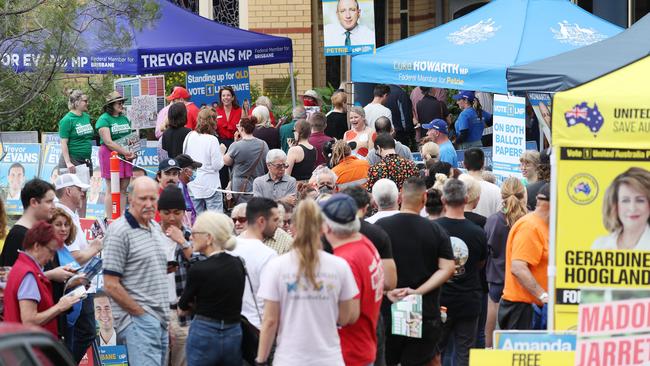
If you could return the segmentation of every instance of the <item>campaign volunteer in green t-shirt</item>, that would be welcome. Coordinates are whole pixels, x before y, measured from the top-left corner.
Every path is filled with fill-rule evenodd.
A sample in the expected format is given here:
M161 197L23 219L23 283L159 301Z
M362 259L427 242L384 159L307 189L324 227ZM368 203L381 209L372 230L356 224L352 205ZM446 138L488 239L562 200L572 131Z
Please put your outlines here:
M135 158L135 154L131 152L125 147L118 144L115 141L132 133L131 124L127 117L123 115L124 109L123 103L126 98L122 97L118 92L114 91L109 94L106 98L106 102L104 106L104 112L99 118L96 123L96 128L100 136L100 141L99 160L102 178L104 178L106 183L107 191L110 192L111 183L110 174L110 156L112 151L115 151L126 159L130 161ZM124 211L126 202L126 193L132 174L132 165L120 160L120 184L121 200L120 205L122 213ZM106 193L105 198L105 206L107 217L112 212L111 195Z
M59 168L67 168L69 173L75 173L75 166L86 164L91 161L91 147L94 134L94 130L90 121L90 117L87 112L88 108L88 97L80 90L74 90L70 92L68 103L69 111L59 122L59 135L61 142L62 155L59 164ZM91 166L88 167L92 170Z
M68 100L68 105L69 111L59 122L59 135L61 143L61 154L57 169L67 169L69 173L76 174L76 166L84 165L88 166L90 173L93 170L91 158L91 147L95 132L91 124L89 116L87 112L88 108L88 96L80 90L73 90L69 93ZM81 207L78 211L79 217L85 217L86 207L86 202L83 201Z

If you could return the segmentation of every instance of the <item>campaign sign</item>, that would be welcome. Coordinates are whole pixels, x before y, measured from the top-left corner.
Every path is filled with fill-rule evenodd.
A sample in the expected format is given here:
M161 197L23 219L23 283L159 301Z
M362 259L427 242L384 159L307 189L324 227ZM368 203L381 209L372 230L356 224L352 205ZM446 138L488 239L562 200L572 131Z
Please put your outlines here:
M575 357L575 351L524 351L502 350L480 349L474 348L470 350L470 359L469 366L558 366L573 365L573 361Z
M374 5L372 0L322 0L324 31L324 48L325 56L353 55L357 54L372 53L375 49L376 40L375 38Z
M579 304L578 317L578 339L575 365L584 366L634 365L650 365L650 291L645 290L583 289L583 303Z
M58 132L42 132L41 135L41 143L46 144L60 144L61 140Z
M90 187L86 194L87 203L86 214L86 218L93 219L106 217L104 199L106 192L106 186L103 182L103 178L101 176L101 171L99 163L99 147L93 145L91 153L91 160L93 164L93 170L90 175Z
M503 181L511 176L522 178L519 159L526 148L525 105L525 98L495 94L494 96L493 119L493 142L492 153L493 171L499 181Z
M158 170L159 161L158 152L156 147L144 147L138 152L134 161L135 166L140 167L145 169L147 175L154 179Z
M128 362L127 351L126 346L122 345L116 345L112 346L105 346L99 347L101 364L104 366L112 365L110 366L128 366Z
M235 92L238 101L240 106L244 105L245 100L252 104L251 99L249 73L248 67L238 67L234 68L214 70L193 71L187 72L186 83L187 89L192 96L191 100L195 105L199 106L203 104L210 105L215 102L219 102L219 90L224 86L231 86Z
M576 332L558 332L536 331L514 331L494 330L494 343L496 349L509 350L536 351L574 351L576 348Z
M4 157L0 163L0 183L5 201L7 213L11 215L22 215L23 209L20 199L20 193L26 181L38 177L41 151L41 145L37 143L23 143L21 144L3 144Z
M551 111L552 99L551 94L547 93L527 93L528 99L539 122L540 126L540 130L542 130L545 138L550 142L551 140L551 121L552 115Z
M51 144L43 144L43 157L41 161L39 178L40 178L53 184L59 174L59 170L58 166L61 155L61 145L57 144L49 143Z

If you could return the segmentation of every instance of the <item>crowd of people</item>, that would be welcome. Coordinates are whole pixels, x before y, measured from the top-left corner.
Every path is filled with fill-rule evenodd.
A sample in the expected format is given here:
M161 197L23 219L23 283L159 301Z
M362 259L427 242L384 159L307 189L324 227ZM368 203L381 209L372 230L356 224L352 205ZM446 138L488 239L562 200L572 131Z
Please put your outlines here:
M110 299L115 335L100 329L101 344L113 341L127 346L130 365L468 365L470 348L493 347L492 332L497 325L502 329L544 329L547 282L550 162L548 152L527 151L520 159L525 180L510 177L497 187L494 175L486 169L481 140L489 128L490 112L481 109L475 92L461 91L453 97L463 111L453 125L440 89L420 88L409 97L397 86L377 85L371 104L347 110L345 92L332 95L333 110L322 114L322 99L313 91L308 91L287 120L273 116L269 99L262 96L245 112L231 87L221 88L217 105L198 108L185 88L176 86L158 117L159 165L155 180L134 172L134 152L116 142L131 132L130 123L123 113L124 98L114 91L106 99L105 112L94 125L100 136L100 168L110 188L108 157L113 150L121 154L120 177L124 213L109 225L104 237L88 241L80 225L88 185L75 175L75 166L90 165L90 146L94 131L86 111L87 97L79 91L70 93L70 112L59 122L63 148L60 166L63 170L53 185L37 178L27 182L19 195L25 212L8 233L0 257L0 266L12 266L4 293L4 320L39 325L62 338L78 363L95 339L95 310L92 299ZM420 338L392 334L391 304L413 294L422 297L422 333ZM89 287L85 296L66 292L75 270L100 254L103 261L103 289ZM418 142L423 162L413 161L412 145ZM464 148L462 172L455 148ZM106 195L107 212L111 212L110 195Z

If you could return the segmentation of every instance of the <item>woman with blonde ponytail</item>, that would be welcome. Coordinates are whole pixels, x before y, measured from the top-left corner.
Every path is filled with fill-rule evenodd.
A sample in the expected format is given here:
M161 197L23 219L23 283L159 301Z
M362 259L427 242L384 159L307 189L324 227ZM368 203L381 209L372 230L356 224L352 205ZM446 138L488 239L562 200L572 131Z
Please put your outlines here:
M490 254L486 266L486 272L489 289L488 314L485 329L486 347L492 347L492 334L496 325L496 319L498 311L498 305L503 291L506 253L505 254L507 240L510 229L516 221L527 214L527 196L525 187L521 181L514 177L507 178L501 188L502 204L503 210L489 217L485 226Z
M194 251L203 254L207 259L194 263L190 268L185 289L178 303L179 315L188 315L190 308L194 315L186 342L187 365L215 365L242 366L242 354L241 350L242 334L240 319L245 282L245 272L243 263L239 258L225 252L235 247L236 239L232 234L234 226L233 221L226 215L212 211L205 211L198 216L192 228L191 238Z
M292 250L268 263L261 280L258 296L265 299L264 313L256 364L269 365L269 354L277 332L277 346L272 365L280 366L291 365L344 366L337 326L343 326L355 321L354 317L358 312L358 301L352 299L357 295L358 291L352 272L345 260L326 253L321 248L321 239L323 222L320 209L313 200L308 199L300 202L294 213L292 224L292 230L295 234Z

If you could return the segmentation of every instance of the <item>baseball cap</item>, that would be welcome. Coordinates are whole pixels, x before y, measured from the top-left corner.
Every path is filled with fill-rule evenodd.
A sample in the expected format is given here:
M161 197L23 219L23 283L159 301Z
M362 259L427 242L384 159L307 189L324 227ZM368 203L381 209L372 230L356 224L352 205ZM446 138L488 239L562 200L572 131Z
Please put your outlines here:
M457 100L465 98L469 100L470 102L474 101L475 97L475 95L474 91L461 90L457 94L452 97L455 100Z
M168 185L162 191L158 200L158 210L169 210L173 209L186 210L186 205L185 200L183 194L181 190L178 186L172 185Z
M166 99L170 101L178 99L189 99L191 96L187 90L188 89L186 89L182 87L175 87L172 92Z
M194 161L189 155L185 154L181 154L177 156L176 156L174 160L176 160L176 161L180 167L180 168L184 168L191 167L195 169L202 167L202 163Z
M433 129L445 134L448 135L447 125L446 121L445 121L441 119L435 119L430 122L431 123L424 124L423 123L422 128L427 129Z
M76 175L67 173L65 174L59 175L55 181L55 186L56 190L68 187L75 186L79 187L82 191L86 191L90 186L82 182Z
M540 189L535 197L539 200L551 201L550 200L550 187L549 183L545 183Z
M178 162L174 159L164 159L166 160L162 160L159 164L158 171L163 172L173 169L176 169L181 170L181 168Z
M327 200L320 203L320 206L324 215L329 219L340 224L346 224L355 220L358 209L356 203L353 198L345 194L338 193L333 195Z

